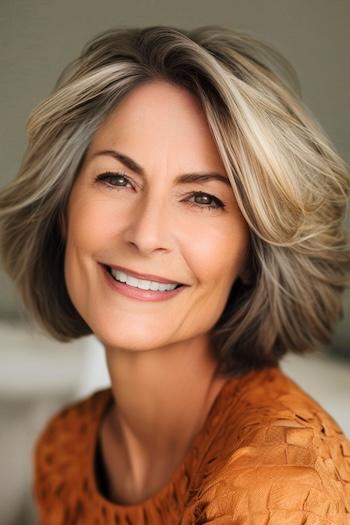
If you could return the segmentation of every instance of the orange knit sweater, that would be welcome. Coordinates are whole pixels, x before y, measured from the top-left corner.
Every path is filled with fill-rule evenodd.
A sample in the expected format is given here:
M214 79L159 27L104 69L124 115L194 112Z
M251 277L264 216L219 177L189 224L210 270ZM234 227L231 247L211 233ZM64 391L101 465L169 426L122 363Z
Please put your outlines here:
M108 405L113 402L111 389L101 390L78 402L64 408L49 421L38 438L34 452L35 475L33 492L42 525L229 525L350 525L350 444L334 420L307 394L276 366L227 380L211 408L204 425L193 441L186 455L169 480L157 494L139 504L123 505L111 501L105 496L98 479L98 436L103 415Z

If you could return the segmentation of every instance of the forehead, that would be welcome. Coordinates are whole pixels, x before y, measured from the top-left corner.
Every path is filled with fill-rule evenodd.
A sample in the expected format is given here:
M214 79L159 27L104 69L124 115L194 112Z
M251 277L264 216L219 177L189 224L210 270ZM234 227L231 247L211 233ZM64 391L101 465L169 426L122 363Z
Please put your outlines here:
M111 111L93 137L89 149L92 155L99 148L112 148L121 150L129 153L131 157L144 159L145 163L151 157L156 161L163 159L164 162L179 161L192 164L189 169L196 167L193 163L211 164L213 168L225 170L199 99L183 87L174 85L163 81L154 81L137 87L127 94L118 105Z
M107 119L106 123L110 122L116 118L120 120L127 121L140 125L145 122L154 125L159 125L165 118L170 125L172 121L179 122L192 121L193 125L205 126L207 123L199 99L185 88L165 81L158 80L139 85L133 88L129 93L125 95L121 101Z

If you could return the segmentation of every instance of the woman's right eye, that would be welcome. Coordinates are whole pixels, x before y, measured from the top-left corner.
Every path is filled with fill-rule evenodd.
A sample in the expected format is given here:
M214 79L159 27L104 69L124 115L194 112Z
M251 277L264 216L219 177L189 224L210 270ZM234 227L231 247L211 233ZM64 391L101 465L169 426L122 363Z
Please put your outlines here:
M128 187L124 184L121 184L124 182L129 183L132 187L132 185L127 175L121 172L106 172L97 176L95 180L97 181L101 181L107 186L112 189L119 188L123 188Z

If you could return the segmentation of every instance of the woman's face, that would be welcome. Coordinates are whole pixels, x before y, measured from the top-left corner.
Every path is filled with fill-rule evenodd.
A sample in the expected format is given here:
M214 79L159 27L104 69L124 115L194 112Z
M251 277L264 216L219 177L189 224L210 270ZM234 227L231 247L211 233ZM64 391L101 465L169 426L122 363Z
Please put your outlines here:
M203 112L197 99L184 88L159 81L136 87L106 119L94 136L70 195L67 213L65 276L69 295L78 312L105 346L137 351L163 347L205 334L213 327L223 311L232 285L245 268L248 245L248 227L239 209ZM128 284L120 284L114 290L111 278L103 264L123 267L132 271L159 276L169 281L185 284L175 294L159 291L157 301L123 294ZM221 174L225 180L210 179L194 182L176 180L185 174L210 173ZM124 160L119 154L129 157L133 162Z

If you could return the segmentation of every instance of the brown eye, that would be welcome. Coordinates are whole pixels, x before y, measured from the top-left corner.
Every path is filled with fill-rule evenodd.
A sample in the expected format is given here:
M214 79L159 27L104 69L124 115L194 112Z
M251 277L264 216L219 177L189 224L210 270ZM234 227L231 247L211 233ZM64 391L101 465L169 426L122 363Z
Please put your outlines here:
M219 199L215 196L207 193L201 192L194 192L190 195L195 199L201 201L199 202L194 202L188 201L192 207L193 206L194 206L206 209L206 208L213 209L221 209L225 208L225 204Z
M119 172L105 172L105 173L98 175L95 180L97 181L101 181L107 185L114 188L122 188L127 187L126 184L130 184L132 186L130 181L126 174Z

